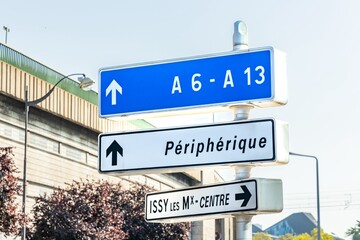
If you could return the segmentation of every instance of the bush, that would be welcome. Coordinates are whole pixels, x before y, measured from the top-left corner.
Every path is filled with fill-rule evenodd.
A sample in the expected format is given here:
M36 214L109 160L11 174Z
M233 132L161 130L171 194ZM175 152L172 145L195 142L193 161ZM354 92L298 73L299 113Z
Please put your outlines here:
M18 234L20 230L21 226L22 216L19 210L18 206L15 202L17 195L21 194L21 187L18 183L18 179L15 175L18 171L14 164L13 157L12 148L0 148L0 231L2 232L7 236Z
M32 227L29 233L29 239L120 239L134 239L138 240L147 239L174 239L174 235L179 239L188 239L187 233L189 226L188 224L161 224L147 223L144 218L145 193L151 189L143 185L134 185L131 189L125 190L120 183L116 184L112 184L106 181L91 181L79 182L75 181L69 185L64 189L56 189L52 195L44 195L37 198L33 211Z

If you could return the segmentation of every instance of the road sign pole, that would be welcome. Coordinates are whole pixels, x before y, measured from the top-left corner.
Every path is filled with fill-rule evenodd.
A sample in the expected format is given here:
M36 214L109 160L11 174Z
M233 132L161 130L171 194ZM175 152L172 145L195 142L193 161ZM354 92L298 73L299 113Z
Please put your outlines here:
M246 215L242 214L236 216L236 225L235 232L234 236L236 236L236 240L252 240L252 215ZM234 23L233 44L233 51L244 51L248 49L248 33L246 24L242 21L237 21ZM240 105L231 107L233 111L234 115L234 121L241 120L247 120L249 117L249 112L253 107L250 105ZM240 180L250 178L251 170L251 166L241 166L239 167L235 167L235 180Z
M236 216L236 223L235 232L234 236L236 236L235 240L251 240L252 238L252 215L246 215L242 214ZM234 114L234 121L241 120L247 120L249 116L249 113L252 107L247 105L243 105L245 106L236 106L232 107ZM248 166L244 165L246 166L236 166L235 169L235 180L241 180L245 179L250 178L252 166ZM237 21L235 24L236 25Z

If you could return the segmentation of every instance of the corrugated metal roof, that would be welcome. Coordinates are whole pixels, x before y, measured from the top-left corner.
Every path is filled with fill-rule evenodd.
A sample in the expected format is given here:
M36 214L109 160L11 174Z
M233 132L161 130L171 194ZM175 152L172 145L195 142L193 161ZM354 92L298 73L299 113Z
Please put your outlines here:
M54 85L57 81L66 76L27 56L5 45L0 43L0 60L5 62L31 74L37 77ZM92 91L85 91L79 88L79 84L74 80L69 78L64 80L57 86L93 104L98 105L98 96L96 92Z

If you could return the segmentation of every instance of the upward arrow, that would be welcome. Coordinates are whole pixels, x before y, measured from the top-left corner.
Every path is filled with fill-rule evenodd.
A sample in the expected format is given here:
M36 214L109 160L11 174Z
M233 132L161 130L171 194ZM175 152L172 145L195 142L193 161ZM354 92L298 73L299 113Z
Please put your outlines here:
M122 157L123 155L123 148L114 140L110 146L106 149L106 157L108 157L112 152L112 166L118 165L117 164L117 153L119 153Z
M241 187L243 191L243 193L239 193L235 194L235 200L237 201L239 200L243 200L243 204L242 202L241 207L245 207L249 201L252 195L248 189L245 185L242 185Z
M108 96L111 91L111 103L112 105L116 105L116 92L120 92L118 93L122 94L122 87L114 80L113 80L106 89L106 96Z

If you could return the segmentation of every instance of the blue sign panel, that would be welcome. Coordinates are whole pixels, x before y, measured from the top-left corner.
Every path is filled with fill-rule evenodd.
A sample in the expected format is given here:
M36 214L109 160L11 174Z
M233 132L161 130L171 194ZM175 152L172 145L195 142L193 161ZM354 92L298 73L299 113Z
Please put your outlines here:
M274 100L274 48L268 48L245 52L233 52L220 55L169 61L158 63L145 64L101 69L99 79L99 109L101 117L120 116L143 113L186 109L194 107L207 107L219 105L229 106L241 103L264 102Z

